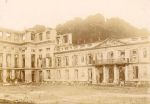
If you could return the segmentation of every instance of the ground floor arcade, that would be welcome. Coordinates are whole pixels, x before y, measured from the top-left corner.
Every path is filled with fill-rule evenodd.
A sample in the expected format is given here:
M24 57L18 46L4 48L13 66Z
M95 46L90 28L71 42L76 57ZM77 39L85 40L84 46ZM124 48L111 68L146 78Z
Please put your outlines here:
M106 65L104 66L97 66L95 70L96 72L96 83L116 83L116 84L122 81L128 80L127 79L127 69L128 71L127 67L129 66L125 65Z
M23 83L42 82L67 82L71 83L73 82L78 83L82 83L101 84L107 84L111 83L114 84L118 84L121 82L125 82L132 81L139 82L141 81L150 82L150 72L149 70L150 66L147 64L140 64L142 65L134 64L129 65L123 64L117 64L119 65L113 64L115 65L103 65L93 66L95 65L78 67L73 67L46 69L3 69L0 70L0 82L6 83L17 82Z
M150 70L149 72L150 66L147 64L114 64L110 65L110 64L108 65L103 65L93 66L95 65L87 66L78 67L64 68L60 68L53 70L56 72L52 74L55 75L55 81L59 81L76 82L96 84L112 84L110 83L114 84L118 84L122 82L150 82Z
M70 69L64 68L56 69L55 72L55 81L59 81L76 82L83 83L100 84L104 84L111 83L118 84L118 83L127 81L129 77L128 77L130 73L128 73L128 70L129 66L127 65L102 65L100 66L94 66L80 67L68 68ZM138 68L136 73L137 75L138 77Z
M41 70L32 70L18 69L2 69L4 70L0 70L0 82L3 83L23 83L38 82L42 82L43 80L43 74Z

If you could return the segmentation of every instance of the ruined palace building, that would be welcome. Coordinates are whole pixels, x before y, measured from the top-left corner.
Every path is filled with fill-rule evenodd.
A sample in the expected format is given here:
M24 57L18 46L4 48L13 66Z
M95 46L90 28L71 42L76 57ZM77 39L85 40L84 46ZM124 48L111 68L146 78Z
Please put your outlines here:
M150 36L133 37L129 38L125 38L119 39L109 38L105 40L100 40L92 43L80 44L76 45L72 43L72 33L58 35L55 29L46 29L45 31L40 33L36 33L33 31L27 31L24 33L13 33L2 31L0 31L0 83L11 83L16 82L20 83L45 82L57 82L80 83L103 84L117 84L121 81L124 81L125 83L132 82L138 82L145 83L150 82Z

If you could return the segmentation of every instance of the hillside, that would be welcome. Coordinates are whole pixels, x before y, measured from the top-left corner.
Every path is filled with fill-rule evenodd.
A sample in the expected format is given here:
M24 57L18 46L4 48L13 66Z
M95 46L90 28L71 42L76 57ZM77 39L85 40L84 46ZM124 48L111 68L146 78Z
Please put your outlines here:
M89 16L86 18L85 19L77 18L74 19L66 22L67 23L57 25L56 29L58 33L58 34L71 33L73 34L73 42L74 44L78 44L92 42L99 40L103 40L109 37L118 38L123 38L136 36L140 36L149 35L150 33L148 30L144 29L140 29L123 20L122 19L113 17L109 19L105 19L105 17L100 14L96 14L96 15Z

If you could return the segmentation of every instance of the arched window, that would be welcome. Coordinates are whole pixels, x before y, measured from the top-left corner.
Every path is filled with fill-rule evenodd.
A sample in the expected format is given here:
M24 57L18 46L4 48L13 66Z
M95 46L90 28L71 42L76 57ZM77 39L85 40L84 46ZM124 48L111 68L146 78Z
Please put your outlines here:
M8 54L6 56L6 66L9 67L11 66L11 56L12 55Z
M16 54L15 57L15 68L18 68L18 54Z
M31 40L35 40L35 34L32 33L31 36Z

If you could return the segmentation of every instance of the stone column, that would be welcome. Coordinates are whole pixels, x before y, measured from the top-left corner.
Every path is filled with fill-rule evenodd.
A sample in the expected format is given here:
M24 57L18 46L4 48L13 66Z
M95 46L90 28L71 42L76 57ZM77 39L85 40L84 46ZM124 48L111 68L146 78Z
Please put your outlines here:
M97 70L94 66L92 69L92 76L93 74L92 79L92 84L96 84L96 70Z
M25 67L27 68L31 68L31 52L27 50L27 51L25 55Z
M130 56L130 52L129 49L126 49L125 52L125 56L126 60L129 60Z
M6 83L7 83L7 79L6 81L7 78L7 74L6 65L6 53L4 51L3 56L3 82Z
M128 71L129 69L128 65L125 65L125 81L128 81L128 73L129 75Z
M30 70L31 66L31 53L30 48L26 50L25 55L25 81L27 82L31 82L32 81L31 78L32 80L31 76L32 78L31 73L31 68Z
M49 66L49 60L50 59L46 58L46 68L50 67Z
M39 70L38 70L34 73L36 73L35 77L37 84L39 81Z
M39 64L39 54L37 52L36 57L36 65L38 69L40 65Z
M116 85L119 81L119 70L117 66L115 64L114 66L114 83L116 83Z
M12 76L11 74L13 80L15 77L15 70L13 69L14 67L14 53L12 51L11 56L11 62L12 74L11 72Z
M51 55L51 65L52 63L51 67L55 67L56 66L55 63L55 56L53 55ZM70 62L70 60L68 61ZM68 64L70 65L70 63Z
M42 35L43 40L46 40L46 34L45 31Z
M11 67L14 68L14 55L15 54L11 53Z
M15 80L15 70L12 70L12 76L11 74L13 80L14 78Z
M71 54L67 55L69 56L69 66L72 66L72 60L73 62L72 55Z
M25 82L31 82L32 80L32 78L31 73L32 75L31 71L32 70L25 70Z
M46 50L43 50L42 53L42 61L41 62L42 66L44 66L45 68L46 64L47 63L43 63L43 60L47 59L46 58Z
M74 75L75 77L74 69L72 68L70 69L69 70L69 79L72 83L75 79L73 78L75 78ZM54 69L53 72L54 73L55 73L53 76L56 80L57 78L57 76L56 71L58 71Z
M35 53L35 68L39 67L37 65L37 61L38 57L37 53Z
M18 61L19 59L18 67L21 68L22 66L22 54L18 54Z
M108 83L109 75L109 69L105 66L103 66L103 83Z

